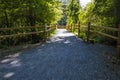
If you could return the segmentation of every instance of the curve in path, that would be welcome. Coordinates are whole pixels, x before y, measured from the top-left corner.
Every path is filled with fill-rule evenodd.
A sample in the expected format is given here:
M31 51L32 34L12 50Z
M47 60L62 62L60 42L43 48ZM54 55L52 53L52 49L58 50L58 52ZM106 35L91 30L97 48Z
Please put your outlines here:
M108 62L107 61L106 57L103 56L103 53L108 52L113 53L114 51L115 50L111 47L105 46L98 44L87 44L83 42L79 39L74 36L75 35L69 32L64 29L58 29L55 35L43 45L36 48L32 49L9 56L4 59L0 61L0 80L120 80L120 75L117 67L117 71L115 70L110 70L115 68L115 65L112 64Z

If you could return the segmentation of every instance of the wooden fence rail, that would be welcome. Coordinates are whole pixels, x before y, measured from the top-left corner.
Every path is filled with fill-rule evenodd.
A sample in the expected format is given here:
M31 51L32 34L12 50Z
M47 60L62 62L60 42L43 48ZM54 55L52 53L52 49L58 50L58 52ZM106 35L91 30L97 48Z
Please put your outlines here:
M24 32L13 34L9 34L7 35L3 34L5 35L1 34L0 35L0 39L9 38L17 36L30 35L35 34L44 33L44 40L46 40L47 36L47 34L51 35L50 34L49 32L56 29L57 26L55 25L46 26L48 25L42 25L40 26L33 26L23 27L17 28L19 27L15 28L0 28L0 31L8 31L21 30L25 29L25 30L29 29L33 30L31 29L41 28L42 29L43 27L43 30L31 32L25 32L24 34Z
M0 28L0 31L4 30L8 31L6 30L15 30L26 29L30 29L34 28L32 29L37 28L41 28L45 26L43 25L39 26L29 26L23 27L19 27L7 28Z
M103 36L111 38L117 41L117 55L119 59L120 57L120 26L119 24L118 28L114 28L105 26L98 26L92 25L89 21L85 30L87 38L87 42L89 42L90 38L90 34L91 32L94 33L99 34ZM78 30L78 36L80 36L81 31L81 27L84 27L84 29L86 25L82 25L79 23L75 26L67 25L66 29L70 31L74 31L72 30L76 29ZM116 36L111 35L100 31L98 31L94 29L91 28L96 28L103 29L111 31L114 31L118 33L118 35ZM77 27L76 28L76 26L77 26ZM71 29L71 27L72 27L72 28ZM75 29L73 29L73 28L74 28Z

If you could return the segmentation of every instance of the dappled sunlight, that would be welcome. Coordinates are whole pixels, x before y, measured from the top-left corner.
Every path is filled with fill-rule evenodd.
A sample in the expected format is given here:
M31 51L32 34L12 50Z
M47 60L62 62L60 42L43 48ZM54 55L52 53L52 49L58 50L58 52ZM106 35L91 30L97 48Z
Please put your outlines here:
M67 37L74 36L74 34L73 33L69 33L66 29L57 29L58 32L57 32L55 36L62 36Z
M9 64L13 67L17 67L21 66L21 64L19 60L17 59L13 61Z
M2 63L6 63L12 60L10 59L5 59L0 62Z
M59 34L59 36L70 37L68 36L73 36L75 35L71 33L68 33L64 34Z
M0 71L5 70L8 70L6 72L2 73L0 72L1 73L0 77L1 75L1 79L0 80L3 79L1 80L6 79L11 79L11 77L15 76L15 73L19 73L13 70L17 69L18 70L21 66L22 68L22 64L20 63L22 63L20 57L19 59L21 52L20 52L18 53L4 57L6 58L0 61L1 64L0 67ZM9 72L8 73L8 71L9 71Z
M53 42L64 41L65 39L65 38L74 36L74 34L69 32L65 29L57 29L57 33L53 36L55 37L52 37L50 41L47 41L47 43L50 43L52 41ZM65 43L66 43L66 42L65 41Z
M64 39L65 38L55 37L57 38L52 38L51 41L47 41L47 43L50 43L52 40L52 42L63 41Z
M10 63L11 65L16 64L20 61L19 60L15 60Z
M16 67L21 66L20 60L15 58L7 58L9 59L4 59L0 62L3 64L9 63L11 65L8 67Z
M14 72L10 72L6 74L5 73L4 78L8 78L12 77L15 73Z
M0 0L0 80L120 80L120 59L117 63L117 58L110 55L120 52L120 47L119 49L120 43L120 25L119 27L120 21L120 0ZM111 43L117 45L115 48L111 47L108 45L99 44L104 42L109 45Z
M107 63L102 61L104 61L104 59L101 54L101 49L103 52L106 47L102 47L98 45L91 45L83 43L82 41L74 36L70 36L72 35L75 35L71 33L64 29L59 29L61 30L57 32L57 34L48 40L47 41L47 42L36 48L28 49L27 51L21 52L5 57L5 59L1 60L0 67L0 80L7 80L5 79L12 80L46 80L51 79L58 80L56 79L65 80L71 80L69 79L75 80L80 79L82 75L83 76L82 79L85 79L83 75L86 75L88 78L92 76L90 75L92 74L96 74L101 75L104 79L104 73L108 73L112 74L113 73L109 72L105 65ZM66 36L66 34L69 35L69 36ZM91 73L91 74L87 74L87 73ZM109 49L107 50L112 50L110 49ZM101 73L98 72L101 71ZM114 73L113 76L115 76ZM97 80L97 78L94 79ZM108 74L107 76L109 76ZM93 78L92 80L94 80ZM103 78L102 80L104 80ZM94 64L96 65L93 65ZM106 80L106 77L105 78Z
M68 40L67 40L63 43L67 44L72 43Z
M5 59L1 60L1 63L4 64L9 64L10 66L8 67L16 67L21 66L20 60L17 58L20 56L21 52L11 55L6 56Z
M20 56L21 52L17 52L19 53L14 53L16 54L6 56L6 58L15 58Z

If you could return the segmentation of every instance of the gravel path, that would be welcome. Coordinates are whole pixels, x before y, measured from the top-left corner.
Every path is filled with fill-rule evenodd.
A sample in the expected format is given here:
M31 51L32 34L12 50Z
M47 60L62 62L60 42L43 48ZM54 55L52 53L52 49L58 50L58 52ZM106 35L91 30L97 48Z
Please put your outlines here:
M8 56L0 61L0 80L120 80L120 65L114 64L113 64L104 56L106 52L112 54L115 50L114 48L103 45L97 44L89 44L85 43L81 40L75 37L74 34L73 34L69 32L64 29L58 29L56 34L49 40L46 43L41 46L39 46L36 48L21 52L17 53L13 55Z

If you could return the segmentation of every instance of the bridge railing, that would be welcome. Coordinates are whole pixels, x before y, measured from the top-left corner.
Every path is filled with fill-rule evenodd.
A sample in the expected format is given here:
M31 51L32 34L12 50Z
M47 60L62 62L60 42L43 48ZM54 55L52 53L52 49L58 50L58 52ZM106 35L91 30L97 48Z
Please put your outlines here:
M105 26L100 26L92 25L90 22L86 25L82 25L79 23L77 24L67 25L66 29L73 32L77 29L78 31L77 35L80 36L81 31L85 31L86 33L86 38L87 36L86 41L89 42L91 34L90 33L100 34L100 35L111 38L117 41L117 54L119 57L120 59L120 25L116 28L109 27ZM97 30L99 28L100 29L104 29L109 31L113 31L117 33L117 36L112 35L101 31ZM81 29L81 27L82 27L82 28Z

